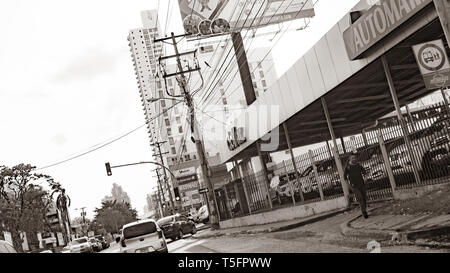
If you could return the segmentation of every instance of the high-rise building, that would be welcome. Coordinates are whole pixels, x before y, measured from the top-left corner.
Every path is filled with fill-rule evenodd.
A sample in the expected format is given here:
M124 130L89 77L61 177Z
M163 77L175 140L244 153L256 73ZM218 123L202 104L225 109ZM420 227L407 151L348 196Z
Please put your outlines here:
M146 120L151 143L163 141L162 152L168 154L164 154L164 163L174 171L201 168L195 145L191 140L191 127L186 104L173 99L167 94L181 95L182 93L176 78L170 78L164 79L159 64L159 57L165 55L166 51L162 43L155 43L153 40L161 36L161 32L156 11L145 11L141 13L143 28L134 29L130 31L128 38L143 108ZM224 36L220 39L198 42L185 43L189 49L184 48L180 51L198 50L196 56L201 69L204 85L196 94L192 93L201 86L201 79L200 74L196 72L186 75L189 91L193 94L197 115L205 120L199 120L199 127L202 132L206 156L212 162L220 162L220 156L217 152L215 141L208 138L207 126L203 123L213 124L212 128L225 125L226 117L233 109L246 107L241 79L237 70L237 62L233 57L225 75L216 76L224 58L231 49L234 53L231 40ZM268 52L267 47L248 51L248 61L252 73L251 77L257 97L269 87L276 79L273 60L269 54L262 63L261 61ZM169 74L177 72L177 67L173 62L167 61L164 67L165 72ZM194 67L194 62L193 56L183 56L183 65ZM214 105L216 110L223 115L205 113L206 105ZM186 200L183 191L179 191L181 195L179 200ZM212 114L220 118L211 119ZM180 185L175 184L171 186L176 188ZM195 190L191 188L191 193Z

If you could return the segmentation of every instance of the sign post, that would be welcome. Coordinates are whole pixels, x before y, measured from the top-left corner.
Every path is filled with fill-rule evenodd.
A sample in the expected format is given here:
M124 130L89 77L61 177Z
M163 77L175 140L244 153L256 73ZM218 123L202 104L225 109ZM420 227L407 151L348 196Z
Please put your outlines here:
M438 89L446 87L450 85L450 64L445 49L444 45L442 40L436 40L413 46L413 50L418 64L421 72L423 76L425 83L427 89L432 90Z

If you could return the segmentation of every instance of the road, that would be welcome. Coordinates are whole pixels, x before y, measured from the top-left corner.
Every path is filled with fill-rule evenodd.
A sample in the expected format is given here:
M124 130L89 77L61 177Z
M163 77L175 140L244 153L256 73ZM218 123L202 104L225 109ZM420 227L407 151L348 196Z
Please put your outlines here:
M168 240L168 245L169 253L369 253L367 247L369 242L374 241L370 238L353 238L343 236L340 232L339 226L348 216L339 215L322 221L295 229L282 232L264 234L227 236L216 238L196 239L187 234L183 239L175 241ZM381 247L380 251L384 253L449 253L449 250L441 249L432 249L409 245L405 246L399 245L389 242L381 242ZM118 252L119 249L117 244L112 244L110 249L104 252ZM199 231L196 235L200 235L206 231Z

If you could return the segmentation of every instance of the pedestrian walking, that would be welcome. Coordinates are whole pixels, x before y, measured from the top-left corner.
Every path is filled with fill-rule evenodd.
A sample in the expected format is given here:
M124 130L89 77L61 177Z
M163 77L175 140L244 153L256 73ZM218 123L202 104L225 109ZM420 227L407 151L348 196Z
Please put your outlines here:
M344 174L344 178L349 182L351 189L355 196L360 206L363 217L366 219L368 218L367 209L367 198L365 182L363 176L366 172L364 168L358 163L357 154L352 154L346 167Z

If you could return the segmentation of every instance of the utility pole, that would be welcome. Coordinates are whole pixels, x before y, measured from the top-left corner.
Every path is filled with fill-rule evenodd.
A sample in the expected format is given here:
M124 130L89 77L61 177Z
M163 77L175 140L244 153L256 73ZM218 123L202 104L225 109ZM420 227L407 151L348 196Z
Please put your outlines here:
M186 70L183 66L180 56L191 54L195 54L196 51L192 52L182 53L180 55L178 48L176 38L181 38L187 35L181 35L175 36L173 32L172 32L170 37L155 40L154 42L163 42L171 39L175 51L175 55L171 56L160 57L159 61L171 58L176 58L178 68L178 72L169 75L164 72L164 79L169 77L180 76L178 82L189 110L190 114L191 131L193 134L193 140L196 145L197 153L199 157L204 180L208 190L207 194L209 202L213 202L213 204L209 206L209 210L208 210L211 227L213 230L219 228L219 219L217 215L214 189L209 176L209 171L203 145L198 128L195 115L195 109L192 97L187 84L185 73L190 73L201 70L197 63L195 68Z
M161 197L164 197L163 192L162 194L161 182L159 173L159 169L155 169L155 171L157 175L158 182L157 183L157 191L158 195L157 195L160 208L161 215L162 217L166 216L164 214L163 208L164 210L163 204L163 199L164 201L165 204L165 198L164 199Z
M169 198L171 210L172 214L175 214L175 208L172 193L169 183L167 175L165 168L163 168L164 179L165 183L164 183L169 194ZM150 145L153 146L157 148L158 150L158 155L161 161L161 164L164 165L164 160L163 155L169 153L162 153L161 149L161 145L162 145L167 142L157 142ZM158 181L159 179L159 172L157 172L158 176Z

